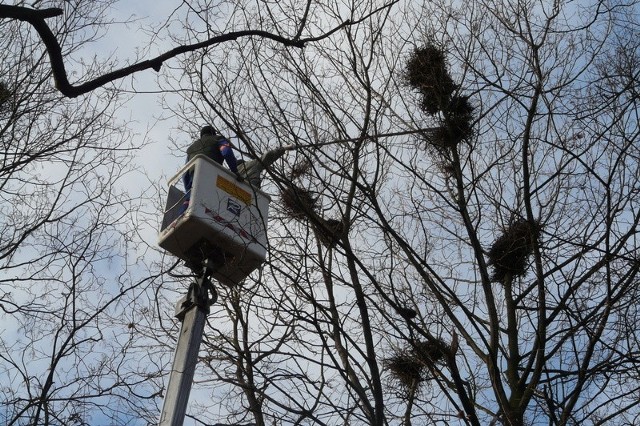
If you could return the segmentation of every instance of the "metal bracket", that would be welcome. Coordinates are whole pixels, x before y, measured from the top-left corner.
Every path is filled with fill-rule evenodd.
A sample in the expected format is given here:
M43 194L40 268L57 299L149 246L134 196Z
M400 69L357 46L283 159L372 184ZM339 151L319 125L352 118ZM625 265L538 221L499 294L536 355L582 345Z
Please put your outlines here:
M210 277L213 271L211 267L213 265L206 260L203 262L204 267L200 276L196 277L194 281L189 287L187 294L178 301L175 311L175 315L178 319L182 320L187 312L192 308L196 307L202 310L208 315L210 308L217 300L218 295L211 281Z

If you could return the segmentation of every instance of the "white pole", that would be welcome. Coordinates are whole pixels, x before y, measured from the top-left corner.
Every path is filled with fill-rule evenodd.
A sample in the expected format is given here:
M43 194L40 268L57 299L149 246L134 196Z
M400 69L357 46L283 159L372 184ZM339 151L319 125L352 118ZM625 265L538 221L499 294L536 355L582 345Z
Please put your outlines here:
M199 349L210 305L215 301L215 291L206 277L201 277L191 287L188 294L179 301L176 307L177 317L181 319L181 328L177 346L174 355L172 368L160 418L159 426L182 426L184 421L198 356ZM214 296L212 300L208 298L208 290L211 290Z

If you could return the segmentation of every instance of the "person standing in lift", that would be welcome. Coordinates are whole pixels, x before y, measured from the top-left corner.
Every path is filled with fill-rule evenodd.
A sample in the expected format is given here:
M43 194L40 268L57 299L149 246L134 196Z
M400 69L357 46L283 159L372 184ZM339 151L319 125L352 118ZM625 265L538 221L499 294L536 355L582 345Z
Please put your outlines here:
M192 143L187 150L187 163L195 156L199 154L205 155L220 164L224 161L232 172L237 173L237 162L229 141L210 125L203 127L200 132L200 138Z
M237 161L229 141L214 128L208 124L202 128L200 132L200 138L193 142L187 149L187 162L197 155L201 154L206 156L219 164L225 162L231 171L237 175L238 174ZM183 177L185 192L185 196L182 209L182 213L187 209L190 199L190 193L193 182L193 170L189 170Z

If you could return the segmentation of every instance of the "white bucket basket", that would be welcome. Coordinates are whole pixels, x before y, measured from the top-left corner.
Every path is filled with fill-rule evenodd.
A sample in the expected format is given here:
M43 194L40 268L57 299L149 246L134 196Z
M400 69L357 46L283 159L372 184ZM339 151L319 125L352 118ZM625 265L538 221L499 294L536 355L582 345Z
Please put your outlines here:
M211 277L227 285L236 285L264 262L267 250L267 237L266 232L270 199L268 195L258 189L238 180L234 174L204 155L198 155L190 161L170 180L168 197L159 238L159 246L181 259L198 266L206 258L216 266ZM178 186L183 177L190 170L194 170L189 206L183 206L185 194Z

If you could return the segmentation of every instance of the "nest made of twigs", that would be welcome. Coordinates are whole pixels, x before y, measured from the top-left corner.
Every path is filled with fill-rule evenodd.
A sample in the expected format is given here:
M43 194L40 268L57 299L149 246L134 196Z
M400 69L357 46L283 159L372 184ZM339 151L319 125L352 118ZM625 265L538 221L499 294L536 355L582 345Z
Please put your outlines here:
M414 355L419 361L428 366L434 367L439 363L445 360L447 354L450 349L448 345L441 339L435 339L431 340L421 341L416 344L413 350Z
M312 223L318 239L325 247L329 248L335 246L344 231L344 224L341 220L333 219L324 219L320 218L318 223Z
M450 127L443 126L434 130L428 134L428 136L424 139L428 146L436 148L436 151L440 151L453 148L456 146L469 135L471 130L470 128Z
M407 387L411 387L424 379L424 371L425 367L413 354L406 352L399 352L386 360L386 365L393 377L399 381L403 385Z
M439 149L455 147L464 140L469 138L472 134L473 108L469 102L468 97L464 96L454 96L445 111L443 111L443 116L440 127L425 134L425 141L430 145Z
M407 387L414 386L416 382L419 382L427 379L429 371L437 368L446 358L447 354L451 349L443 340L437 338L415 343L411 348L399 351L386 360L386 366L394 377L402 384Z
M292 180L299 178L308 174L312 167L312 163L307 159L298 162L291 168L290 175Z
M533 253L534 243L539 236L540 228L539 221L530 221L523 218L513 221L495 241L488 252L489 264L494 268L493 281L502 281L508 276L516 277L525 275L527 269L529 256Z
M318 197L313 195L311 191L294 185L290 185L282 189L280 194L285 213L294 219L301 219L308 216L317 210Z
M405 71L405 78L408 84L419 91L422 95L422 100L421 109L429 114L434 114L445 108L452 94L457 88L448 71L444 52L433 44L428 44L425 46L414 50L411 55L407 63Z
M0 81L0 107L4 105L12 96L12 92L9 89L6 84Z
M448 114L459 119L465 119L469 120L472 116L474 109L469 100L468 96L457 95L453 95L450 99L448 104L445 109Z
M469 96L459 96L457 95L452 97L444 113L444 123L450 137L457 142L467 139L472 134L473 118L473 113L474 109L469 100Z

